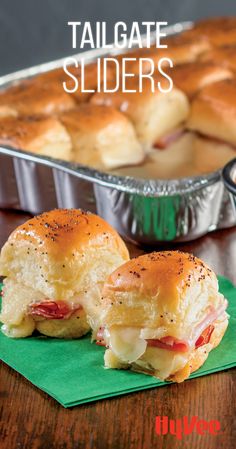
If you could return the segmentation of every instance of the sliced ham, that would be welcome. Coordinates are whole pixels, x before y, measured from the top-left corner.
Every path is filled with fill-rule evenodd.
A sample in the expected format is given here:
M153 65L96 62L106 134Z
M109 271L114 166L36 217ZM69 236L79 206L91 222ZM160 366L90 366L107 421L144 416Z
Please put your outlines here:
M45 300L44 302L32 304L30 307L29 314L34 317L40 317L46 319L64 319L68 318L77 310L82 309L82 306L79 305L75 307L73 307L65 301L60 300L60 301Z
M182 352L186 352L189 350L189 346L187 342L182 340L179 340L173 337L164 337L160 339L150 339L146 340L148 344L148 346L162 348L162 349L166 349L172 351Z
M216 309L215 310L212 306L209 308L209 312L203 320L196 326L192 337L189 341L190 345L196 342L203 332L204 330L208 328L208 326L218 319L225 311L227 307L228 303L229 302L225 299L223 303Z
M180 128L171 132L171 133L164 136L154 143L153 147L156 149L162 150L167 148L170 145L176 141L185 134L186 131L184 129Z
M100 327L97 333L96 340L96 344L100 346L106 346L106 344L104 338L104 327Z
M225 301L216 309L212 306L209 307L209 312L203 320L196 326L192 337L187 340L181 340L171 336L166 336L159 339L146 339L148 346L161 348L172 351L184 353L189 351L193 347L197 348L208 343L210 340L212 333L214 329L214 322L224 313L226 309L228 304L227 300L223 300ZM106 346L106 343L104 339L104 327L100 327L97 334L97 344L102 346Z

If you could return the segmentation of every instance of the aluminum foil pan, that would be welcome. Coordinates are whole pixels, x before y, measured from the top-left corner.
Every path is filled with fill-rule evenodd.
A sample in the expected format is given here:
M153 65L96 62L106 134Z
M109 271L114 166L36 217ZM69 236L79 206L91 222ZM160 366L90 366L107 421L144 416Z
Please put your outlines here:
M229 194L222 181L220 171L204 176L167 181L134 179L130 177L123 177L107 174L76 164L37 155L0 146L0 207L24 210L34 214L57 207L68 208L75 207L96 212L110 223L126 238L136 243L154 244L158 242L187 241L195 239L213 230L230 227L236 224L236 220ZM57 67L62 65L63 59L18 72L0 78L0 86L5 87L10 84ZM173 34L189 27L192 24L188 23L178 24L167 28L168 34ZM90 61L107 53L101 50L97 51L86 52L86 58ZM78 61L82 54L76 55Z
M226 187L230 194L230 199L231 197L233 207L235 212L235 217L236 215L236 159L234 159L228 163L224 168L222 174L224 183Z

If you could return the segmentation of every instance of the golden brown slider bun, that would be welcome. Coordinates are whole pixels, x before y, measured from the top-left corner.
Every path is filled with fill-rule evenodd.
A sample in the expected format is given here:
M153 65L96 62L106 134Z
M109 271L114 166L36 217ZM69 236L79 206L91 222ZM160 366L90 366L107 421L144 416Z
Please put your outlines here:
M206 52L201 55L201 61L210 61L215 63L216 64L226 68L231 71L235 74L236 72L236 45L231 45L227 46L214 48L211 50Z
M60 68L41 74L34 78L34 81L47 86L56 85L60 88L63 88L63 83L66 83L66 88L70 90L74 90L75 85L75 80L69 75L65 72L64 68ZM98 67L97 62L85 64L84 71L84 90L97 90L98 84L98 70L101 81L103 81L104 74L103 65L103 59L101 59L100 64L100 70ZM75 99L78 103L86 102L90 98L93 93L91 92L86 92L82 91L81 87L82 77L82 70L80 64L77 68L75 65L69 65L66 70L78 80L78 89L75 90L76 91L68 94ZM114 67L111 63L107 63L106 68L106 77L108 81L113 79L113 73Z
M233 78L233 74L229 69L225 68L218 64L218 65L211 62L198 62L180 65L173 68L168 71L168 72L172 79L175 86L176 87L184 92L190 99L200 90L205 86L221 80Z
M64 113L60 118L71 137L73 145L73 160L78 163L102 170L107 169L112 169L116 167L127 165L134 165L140 163L144 158L144 151L138 140L133 126L127 117L114 108L101 105L91 104L83 104L74 110Z
M215 274L204 262L190 254L174 251L153 253L138 257L127 262L113 272L107 279L102 294L100 317L100 328L98 334L98 342L108 347L105 356L105 365L110 368L129 368L147 373L163 379L173 379L181 381L188 377L190 372L198 368L204 361L207 356L201 347L208 353L222 338L228 323L228 317L225 312L227 302L218 290L218 282Z
M198 56L207 51L211 48L208 41L205 38L195 39L184 37L178 35L176 36L171 36L166 38L161 41L161 45L167 45L167 48L157 48L153 46L150 48L141 48L129 51L115 57L113 56L120 64L120 72L121 74L122 65L126 72L130 73L139 74L141 68L143 73L149 72L151 69L150 58L153 62L156 69L161 58L168 58L173 62L174 66L185 63L191 62L196 60ZM161 66L162 68L169 67L168 61L162 61ZM134 59L129 61L123 61L128 58Z
M205 37L198 36L197 38L185 35L184 33L180 33L180 34L169 36L162 40L161 43L167 45L167 49L160 49L163 54L161 57L169 57L172 61L174 65L186 63L196 61L203 52L210 50L211 46L208 41Z
M5 145L46 156L68 160L71 160L72 150L72 145L70 137L65 128L56 118L50 117L30 116L32 117L24 117L20 118L14 117L7 117L0 120L0 145Z
M136 92L124 92L121 89L113 93L98 93L94 94L90 101L93 104L111 106L123 112L133 123L138 137L142 144L149 147L166 134L180 125L187 118L189 111L189 103L187 98L184 93L174 87L170 92L162 92L156 88L152 93L150 82L147 78L143 80L143 89L139 93L139 77L134 77L127 82L127 89L132 90ZM163 89L167 90L169 85L167 79L163 78L159 80ZM158 79L154 81L158 83Z
M187 124L187 129L194 130L208 137L216 138L232 145L236 145L236 80L224 80L205 87L197 94L192 103L190 114Z
M0 118L8 116L29 115L50 115L65 111L73 108L75 104L74 98L65 92L62 85L55 84L53 83L49 85L37 82L34 79L30 81L21 83L17 86L11 87L0 93Z
M4 281L1 320L4 325L2 330L10 337L24 337L32 334L35 328L47 336L64 337L78 337L86 333L96 320L101 289L107 276L118 266L129 259L128 251L125 245L117 233L111 226L98 216L75 209L58 209L36 216L17 228L10 236L2 249L0 259L0 274L7 277Z
M216 17L204 19L199 21L194 24L193 28L182 33L183 37L197 39L202 37L207 39L211 45L218 47L223 47L221 46L236 44L236 19L235 15L230 17Z
M201 136L197 134L193 142L193 163L199 173L209 173L223 168L226 163L236 157L236 149L230 145L224 142L217 141L217 140Z

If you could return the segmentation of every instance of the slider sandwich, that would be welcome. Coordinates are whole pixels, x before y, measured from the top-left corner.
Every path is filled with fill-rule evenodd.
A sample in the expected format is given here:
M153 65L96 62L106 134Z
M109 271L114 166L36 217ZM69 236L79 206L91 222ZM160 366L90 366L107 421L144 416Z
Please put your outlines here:
M159 48L152 46L149 48L140 48L131 50L114 57L119 63L119 71L120 75L125 72L135 74L137 75L141 73L152 73L154 69L161 68L162 70L170 67L170 59L174 66L194 61L203 53L208 51L211 47L207 39L203 38L198 39L185 37L180 34L179 35L171 36L161 40L160 44L167 47L165 48Z
M198 61L192 63L184 64L174 67L167 72L172 79L175 87L183 91L188 97L191 100L197 92L205 87L205 86L225 79L229 79L233 78L233 74L228 68L224 67L218 62L217 64L211 61Z
M232 16L233 17L217 17L204 19L197 22L194 25L190 30L184 31L181 35L187 39L200 39L204 38L208 41L211 46L216 47L221 47L227 45L232 45L236 44L236 17Z
M65 128L59 120L53 117L41 116L19 117L9 117L0 119L0 145L9 146L13 148L27 151L41 155L67 160L71 160L72 156L72 145L70 137Z
M170 81L165 78L156 78L153 85L149 78L143 78L140 90L140 80L138 76L127 79L126 91L121 89L114 92L106 93L98 92L92 96L90 102L95 105L102 105L111 106L123 112L132 122L135 128L138 138L147 151L154 146L163 145L162 141L167 140L171 141L174 136L188 116L189 112L189 103L185 94L178 89L174 87L170 90Z
M212 50L206 52L201 55L201 61L210 61L227 69L231 71L235 74L236 74L236 44L234 45L230 45L222 47L213 48Z
M60 119L70 135L73 146L73 160L78 163L102 170L113 169L117 167L140 164L143 161L145 154L143 149L137 138L135 130L130 120L123 114L114 108L102 105L90 104L80 104L76 109L67 112L61 115Z
M199 259L190 254L174 251L170 252L156 252L133 259L124 264L113 272L106 281L103 290L100 311L100 327L97 333L97 344L106 346L105 359L105 368L130 369L154 376L164 380L169 380L180 382L186 379L205 362L210 351L214 349L220 342L226 330L228 323L228 316L226 312L227 300L219 293L217 278L213 271Z
M0 320L3 324L2 331L9 337L17 338L30 336L35 330L47 336L63 338L77 338L87 333L91 327L96 325L98 307L102 288L107 276L116 268L129 259L128 250L116 231L102 219L95 215L74 209L60 209L46 212L29 220L18 228L12 233L2 249L0 259L0 274L4 276L2 304Z
M11 87L0 93L0 118L11 116L17 117L17 116L40 115L51 115L71 109L76 105L75 101L71 95L65 92L62 85L55 83L48 84L41 82L37 82L35 78L21 83L15 86Z
M201 168L201 172L207 172L221 168L230 160L235 157L236 151L236 79L220 81L205 87L196 95L192 103L189 118L187 122L187 127L190 131L194 131L198 134L195 143L194 160L195 166Z

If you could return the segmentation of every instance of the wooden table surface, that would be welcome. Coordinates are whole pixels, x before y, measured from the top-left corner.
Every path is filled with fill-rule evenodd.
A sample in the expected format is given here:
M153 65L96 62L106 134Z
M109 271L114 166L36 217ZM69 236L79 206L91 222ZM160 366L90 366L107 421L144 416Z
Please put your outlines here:
M37 389L17 373L2 363L0 369L0 449L7 449L188 449L236 449L236 369L234 369L185 382L181 384L171 384L165 387L153 389L76 407L66 410L46 394ZM231 229L213 233L194 242L174 246L184 251L192 252L203 259L218 273L226 276L236 283L236 229ZM221 422L222 434L217 436L192 434L184 437L181 442L171 435L160 437L155 434L155 416L166 416L170 418L192 417L196 415L205 420L217 419ZM4 243L11 231L18 225L30 217L30 215L8 211L0 211L0 247ZM145 250L129 245L132 255L141 254ZM160 250L161 246L156 246L154 250Z

